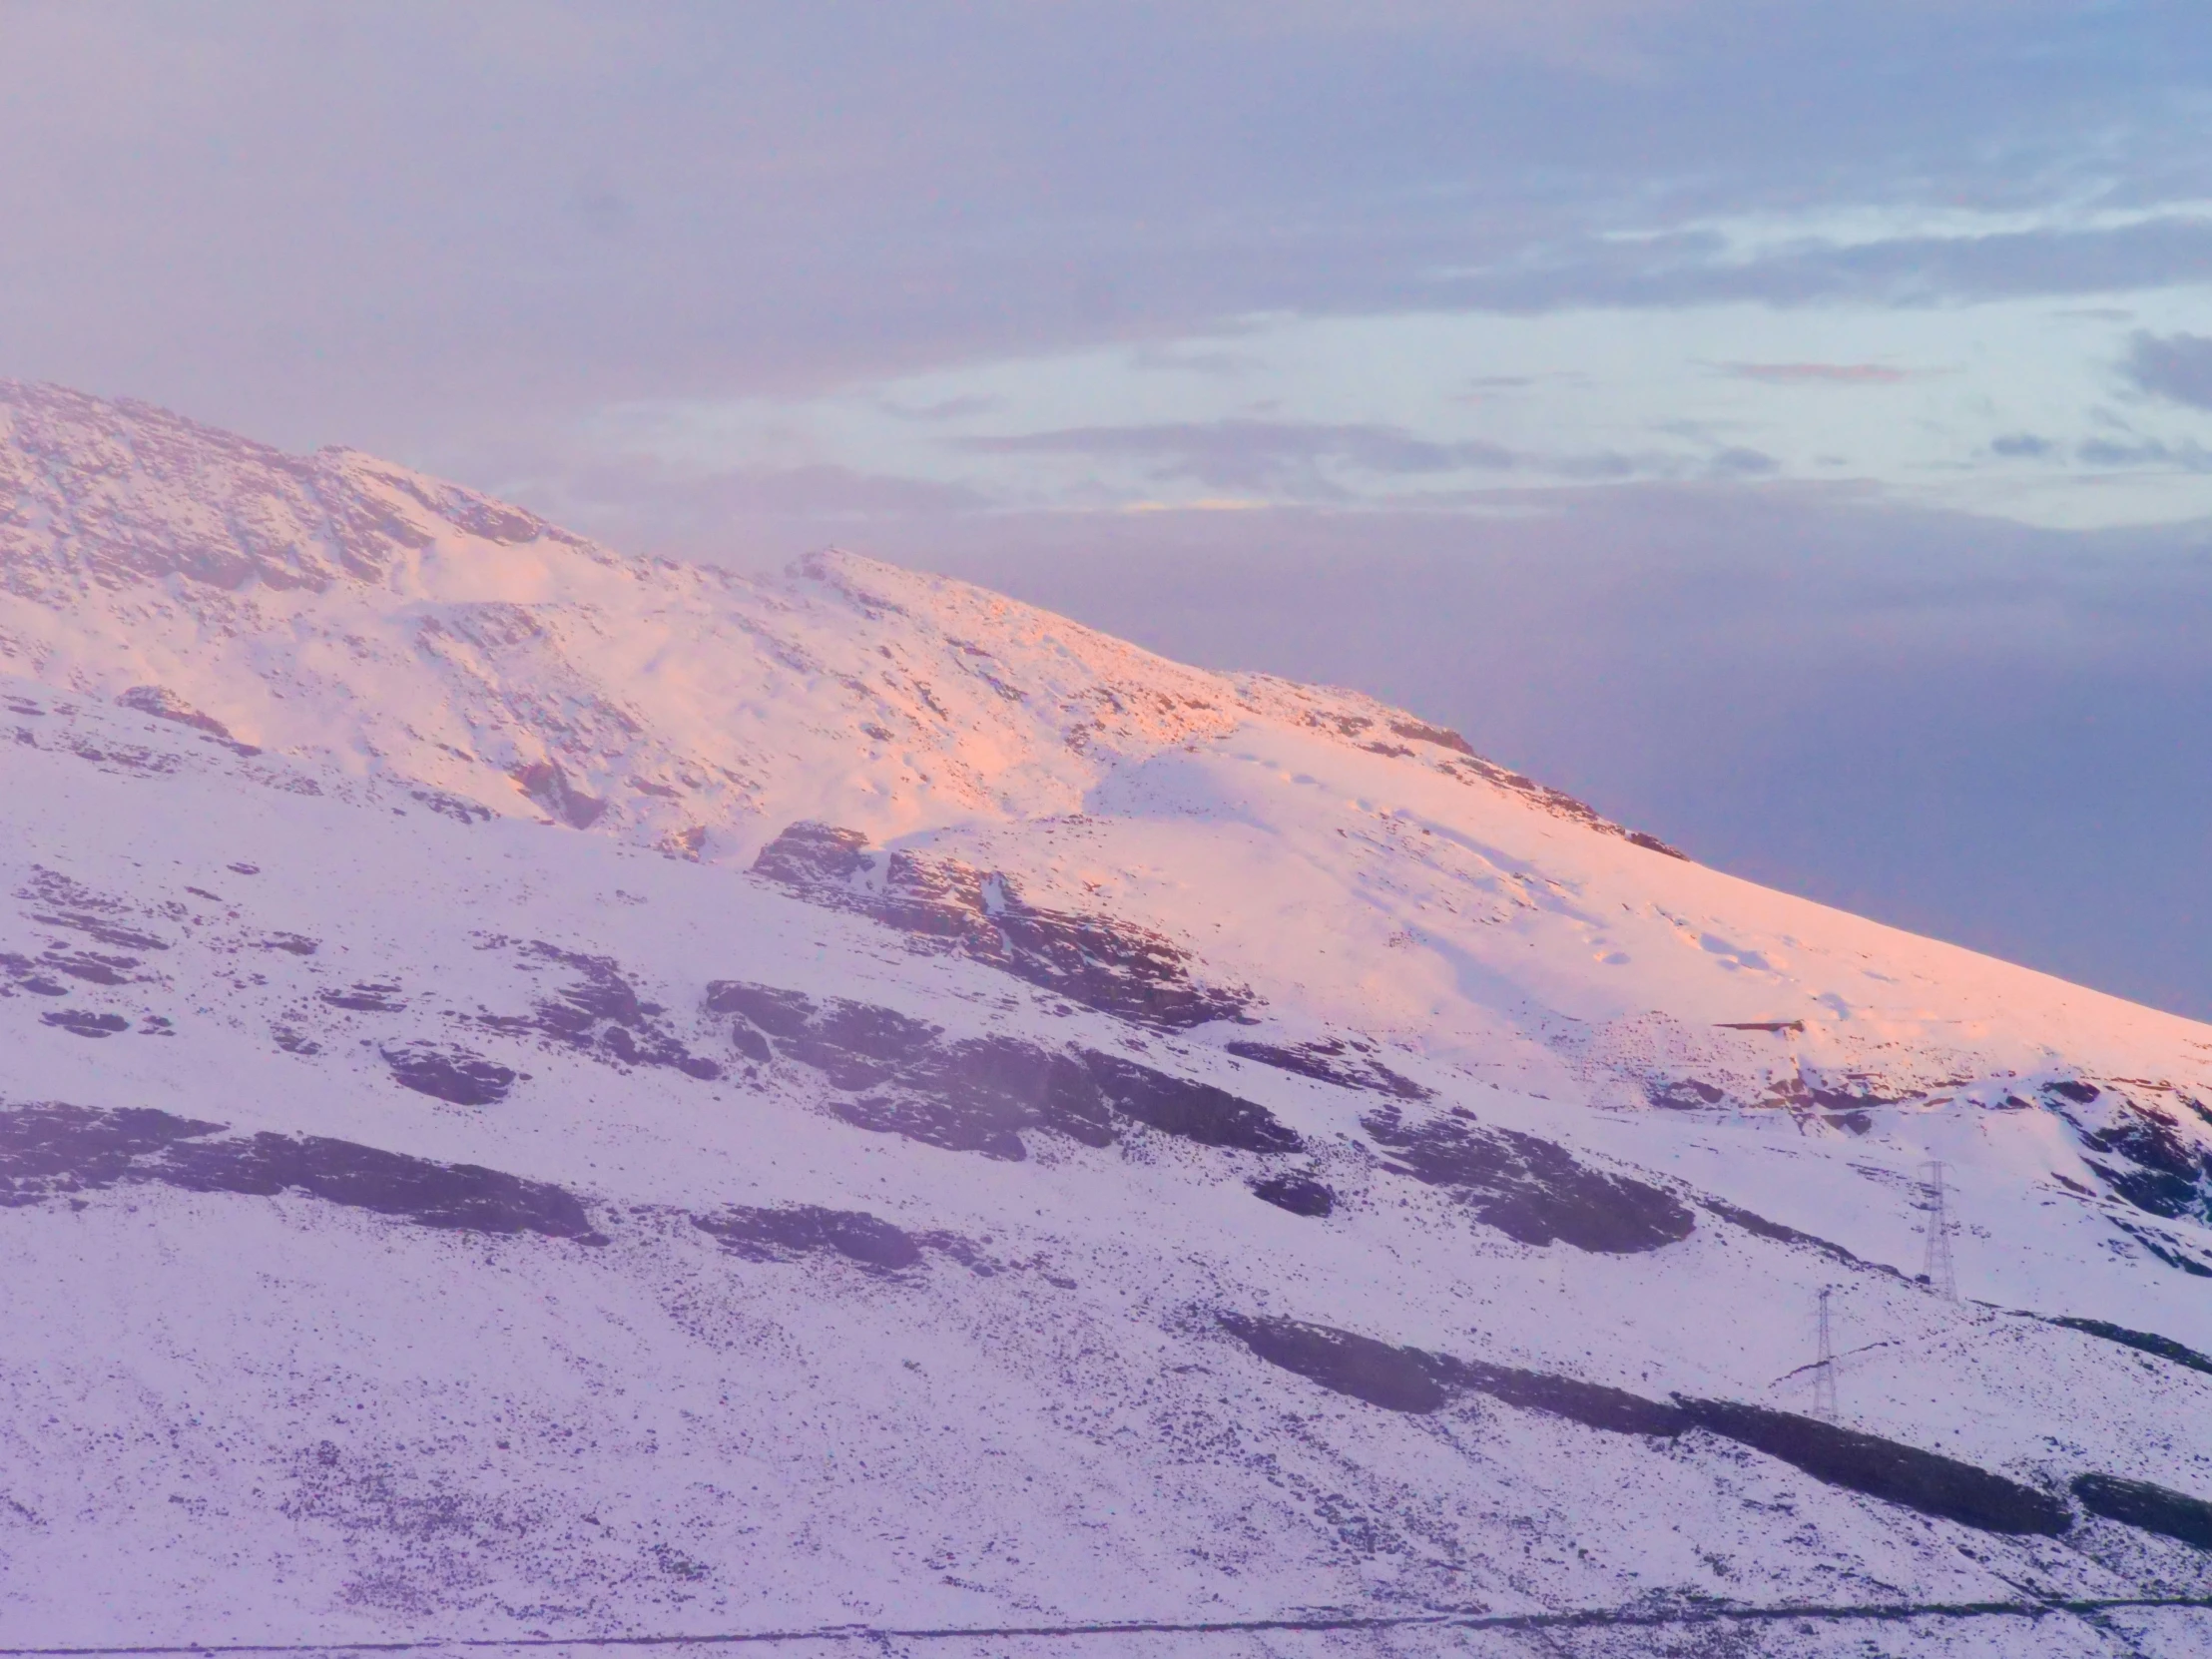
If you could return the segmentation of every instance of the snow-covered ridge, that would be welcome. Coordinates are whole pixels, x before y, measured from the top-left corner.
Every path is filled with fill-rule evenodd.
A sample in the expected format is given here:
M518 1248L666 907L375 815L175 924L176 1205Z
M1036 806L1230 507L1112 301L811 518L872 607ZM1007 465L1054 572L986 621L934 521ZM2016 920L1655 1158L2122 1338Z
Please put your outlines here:
M1223 735L1249 719L1286 723L1401 758L1609 830L1588 808L1474 757L1458 738L1360 696L1189 669L967 585L829 552L767 581L615 554L518 509L346 449L298 459L147 406L0 381L0 663L94 696L151 686L247 740L442 792L496 814L541 816L706 857L744 859L793 820L830 815L882 836L979 815L1018 819L1075 812L1112 763Z
M1739 881L1639 840L1417 719L1354 694L1189 669L976 589L834 553L764 581L620 556L470 493L346 451L297 460L141 406L9 386L0 411L0 1631L45 1645L1095 1626L1151 1619L1160 1653L1442 1653L1587 1611L1574 1652L1646 1653L1663 1609L1888 1608L1879 1627L1816 1616L1716 1633L1717 1651L1979 1653L2197 1652L2208 1626L2176 1601L2212 1590L2212 1031ZM1822 1290L1832 1291L1837 1367L1813 1366ZM928 1652L1059 1651L984 1637ZM1491 1635L1417 1622L1476 1609Z

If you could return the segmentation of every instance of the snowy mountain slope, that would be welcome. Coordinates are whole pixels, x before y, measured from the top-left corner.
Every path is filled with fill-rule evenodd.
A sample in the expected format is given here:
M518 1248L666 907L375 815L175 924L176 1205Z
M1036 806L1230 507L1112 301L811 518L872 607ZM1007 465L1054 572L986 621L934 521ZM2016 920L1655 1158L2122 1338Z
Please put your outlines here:
M16 674L0 703L0 1233L8 1351L0 1360L0 1628L26 1645L999 1626L1739 1605L1900 1606L2212 1594L2194 1499L2212 1497L2212 1241L2203 1222L2212 1089L2205 1028L1748 885L1631 837L1409 717L1353 695L1183 669L976 590L837 554L766 583L619 558L480 498L347 453L294 461L141 407L13 387L0 463L0 638ZM2206 1613L2162 1607L2100 1616L1930 1618L1883 1627L1898 1652L2201 1652ZM1145 1638L1160 1652L1516 1651L1528 1636L1414 1626ZM1922 1284L1928 1159L1944 1161L1960 1301ZM1858 1651L1864 1628L1833 1619L1708 1635L1773 1651ZM1834 1286L1838 1422L1814 1420L1812 1308ZM1650 1652L1649 1628L1597 1626L1572 1651Z
M1406 743L1470 778L1497 770L1426 740L1443 737L1365 698L1181 668L1083 628L962 586L829 554L796 580L751 582L710 570L620 557L500 504L345 450L298 461L146 407L0 381L0 657L32 677L102 697L156 685L254 745L321 756L347 771L442 787L501 816L549 817L742 863L782 825L830 812L877 835L983 817L1022 819L1077 812L1114 764L1186 740L1221 737L1257 715L1407 753ZM1571 814L1588 811L1520 780L1521 788Z

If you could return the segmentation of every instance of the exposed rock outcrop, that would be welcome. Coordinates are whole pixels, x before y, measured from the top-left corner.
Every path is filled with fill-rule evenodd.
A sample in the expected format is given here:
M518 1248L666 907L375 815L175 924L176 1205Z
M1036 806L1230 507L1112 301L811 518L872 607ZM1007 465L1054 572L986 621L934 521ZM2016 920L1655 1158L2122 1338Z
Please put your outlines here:
M1086 1145L1106 1147L1134 1123L1205 1145L1261 1153L1300 1151L1301 1139L1264 1107L1216 1087L1092 1049L1053 1050L1007 1037L951 1038L938 1026L881 1006L739 981L715 981L707 988L706 1009L729 1017L733 1046L759 1064L779 1059L810 1067L838 1093L830 1108L848 1123L946 1148L1012 1160L1025 1158L1024 1131L1055 1132Z
M948 857L912 852L871 850L860 832L812 822L789 827L758 855L753 871L812 901L863 913L894 928L1004 971L1079 1004L1164 1029L1182 1029L1242 1015L1253 999L1247 990L1207 985L1195 977L1192 953L1158 932L1110 916L1057 911L1028 903L1012 879Z

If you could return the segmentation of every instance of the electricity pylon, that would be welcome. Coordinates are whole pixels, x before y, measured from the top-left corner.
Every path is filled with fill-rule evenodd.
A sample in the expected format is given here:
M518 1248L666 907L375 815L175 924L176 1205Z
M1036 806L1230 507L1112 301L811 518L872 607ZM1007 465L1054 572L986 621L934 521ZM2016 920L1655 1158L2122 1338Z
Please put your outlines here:
M1948 1211L1947 1192L1944 1182L1945 1167L1941 1161L1932 1161L1925 1166L1926 1176L1924 1183L1925 1242L1924 1281L1938 1296L1955 1303L1958 1299L1951 1245L1952 1222Z
M1837 1370L1832 1341L1831 1316L1832 1287L1822 1287L1818 1297L1818 1358L1813 1371L1814 1391L1813 1416L1832 1421L1838 1415Z

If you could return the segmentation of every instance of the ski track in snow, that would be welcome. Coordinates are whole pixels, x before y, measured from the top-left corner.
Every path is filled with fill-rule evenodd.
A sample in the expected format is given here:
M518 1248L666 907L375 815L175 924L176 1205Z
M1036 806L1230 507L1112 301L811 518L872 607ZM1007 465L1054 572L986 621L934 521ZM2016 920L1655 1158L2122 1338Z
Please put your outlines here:
M0 1647L570 1641L785 1631L801 1648L1046 1653L1097 1624L1129 1653L2094 1653L2203 1652L2207 1596L2208 1556L2132 1482L2212 1498L2212 1034L2199 1025L1731 879L1467 753L1455 737L1356 694L1190 670L964 585L830 553L764 581L618 556L500 504L345 450L298 460L136 406L0 382ZM1807 1413L1821 1288L1835 1287L1841 1427L2058 1506L2063 1531L1995 1531L1698 1411L1651 1432L1596 1425L1543 1398L1714 1401ZM1922 1283L1932 1159L1943 1161L1959 1300ZM2117 1477L2104 1514L2071 1484Z

